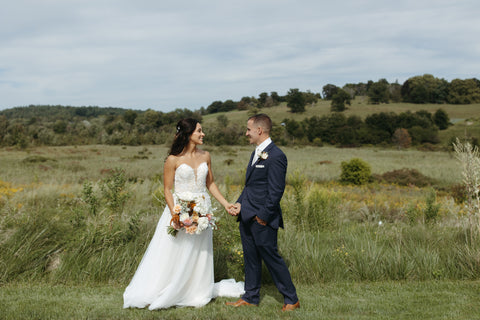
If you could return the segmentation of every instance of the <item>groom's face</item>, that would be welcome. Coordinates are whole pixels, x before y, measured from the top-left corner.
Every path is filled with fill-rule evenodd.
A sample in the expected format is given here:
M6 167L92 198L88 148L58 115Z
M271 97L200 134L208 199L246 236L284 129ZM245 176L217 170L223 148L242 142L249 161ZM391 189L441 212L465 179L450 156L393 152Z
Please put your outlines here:
M249 139L250 144L253 144L258 145L259 143L261 131L261 128L257 125L255 125L253 120L248 120L247 125L246 135Z

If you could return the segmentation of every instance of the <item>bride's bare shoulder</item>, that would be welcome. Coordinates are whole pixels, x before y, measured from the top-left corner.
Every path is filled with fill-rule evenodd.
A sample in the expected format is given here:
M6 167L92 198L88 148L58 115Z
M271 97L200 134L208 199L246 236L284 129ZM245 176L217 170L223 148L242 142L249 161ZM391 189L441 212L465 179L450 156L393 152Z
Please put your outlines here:
M179 157L172 155L170 155L166 158L164 166L166 167L175 168L178 162Z
M204 160L202 161L209 162L210 162L210 153L208 151L202 150L199 149L199 156Z

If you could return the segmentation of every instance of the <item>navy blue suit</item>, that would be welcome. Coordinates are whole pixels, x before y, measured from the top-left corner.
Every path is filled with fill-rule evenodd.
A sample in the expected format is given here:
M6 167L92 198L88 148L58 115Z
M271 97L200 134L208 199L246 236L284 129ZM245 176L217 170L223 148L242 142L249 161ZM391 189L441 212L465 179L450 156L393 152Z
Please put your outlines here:
M277 288L284 297L284 304L294 304L299 300L289 272L283 258L278 254L277 241L277 235L279 227L284 227L280 202L284 192L287 167L287 159L284 153L272 142L264 150L268 155L267 159L259 159L252 167L253 153L250 159L246 173L246 179L245 186L237 202L241 203L241 210L238 220L244 254L245 274L245 293L242 298L249 303L258 304L260 297L261 273L263 260L268 269ZM263 226L255 220L255 215L267 222L267 226Z

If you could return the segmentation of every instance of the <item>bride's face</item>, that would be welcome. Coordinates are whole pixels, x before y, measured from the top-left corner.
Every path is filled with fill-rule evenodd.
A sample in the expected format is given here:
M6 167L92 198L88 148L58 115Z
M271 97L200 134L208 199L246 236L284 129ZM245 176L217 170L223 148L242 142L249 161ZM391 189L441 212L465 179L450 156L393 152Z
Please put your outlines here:
M197 123L196 128L190 137L190 141L196 144L196 145L200 145L203 144L203 139L205 135L200 124L201 123Z

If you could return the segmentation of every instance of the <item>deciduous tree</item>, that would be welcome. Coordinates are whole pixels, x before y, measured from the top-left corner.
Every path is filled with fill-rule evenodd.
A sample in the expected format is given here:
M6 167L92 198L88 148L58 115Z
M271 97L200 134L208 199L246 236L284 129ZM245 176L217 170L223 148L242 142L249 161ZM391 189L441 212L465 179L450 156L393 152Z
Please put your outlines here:
M291 112L294 113L303 113L305 110L305 106L306 104L304 94L297 89L290 89L288 93L286 98L287 102L287 107L290 108Z

